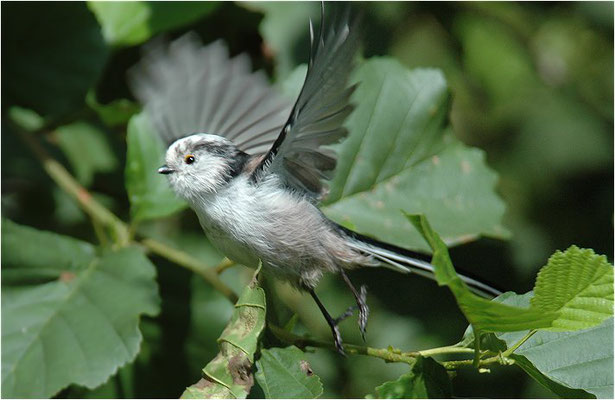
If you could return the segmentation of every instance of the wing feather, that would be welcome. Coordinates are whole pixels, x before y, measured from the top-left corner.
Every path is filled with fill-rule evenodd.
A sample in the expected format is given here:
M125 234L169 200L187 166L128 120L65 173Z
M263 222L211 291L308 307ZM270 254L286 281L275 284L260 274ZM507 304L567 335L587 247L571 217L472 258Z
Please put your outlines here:
M343 10L334 15L330 24L324 22L324 3L323 5L321 26L317 37L314 37L314 29L310 20L310 33L312 44L307 74L300 94L283 129L271 148L253 173L253 180L258 181L269 174L277 174L290 186L317 199L323 195L326 189L320 179L330 179L336 164L335 156L330 149L321 146L337 143L347 135L347 130L343 127L343 123L353 110L350 99L355 87L348 87L349 78L354 62L354 56L359 44L356 18L351 24L349 7L345 5Z
M129 71L129 83L135 95L143 105L158 134L168 144L180 138L199 132L216 134L234 141L242 151L252 154L264 153L276 139L288 117L292 104L273 89L264 73L251 71L250 58L244 54L230 59L227 47L220 41L203 46L196 34L189 33L170 43L159 41L148 44L141 61Z

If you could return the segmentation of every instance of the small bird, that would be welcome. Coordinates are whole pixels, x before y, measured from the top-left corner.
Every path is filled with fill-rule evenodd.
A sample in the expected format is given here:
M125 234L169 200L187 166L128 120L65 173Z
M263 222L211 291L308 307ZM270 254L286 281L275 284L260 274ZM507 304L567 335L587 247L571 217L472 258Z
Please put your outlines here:
M433 267L421 255L367 237L347 229L330 220L319 210L318 205L327 192L322 180L331 179L336 165L335 152L324 146L341 141L348 133L343 124L354 108L349 100L356 87L348 84L359 42L357 18L351 18L348 6L336 13L330 23L326 24L323 3L320 28L316 35L310 20L311 51L305 80L297 100L292 104L273 89L263 73L253 73L247 55L229 58L227 48L219 41L203 47L195 34L188 34L167 45L159 42L148 47L143 58L130 72L129 83L161 138L169 144L164 165L157 171L167 176L171 187L195 212L209 240L232 261L254 268L261 262L264 272L310 293L330 326L337 350L344 354L338 323L359 308L358 324L364 339L369 312L364 285L357 291L345 272L354 268L384 266L405 273L411 272L433 278ZM339 273L358 303L336 319L331 316L314 291L323 273ZM482 295L498 295L498 290L463 276L464 281Z

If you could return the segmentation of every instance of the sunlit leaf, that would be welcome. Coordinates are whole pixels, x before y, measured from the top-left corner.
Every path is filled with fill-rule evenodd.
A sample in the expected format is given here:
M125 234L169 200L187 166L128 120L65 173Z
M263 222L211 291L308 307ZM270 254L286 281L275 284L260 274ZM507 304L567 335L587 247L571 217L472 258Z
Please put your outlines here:
M145 114L141 113L131 118L128 125L127 142L127 157L125 175L126 187L131 205L131 215L134 220L142 220L166 216L174 213L186 207L186 204L177 197L170 188L166 178L156 172L163 163L165 150L162 141L154 132Z
M486 332L505 332L550 327L554 319L557 318L558 314L533 307L527 308L515 307L482 298L472 293L455 271L451 261L445 244L431 227L424 215L406 215L408 219L422 235L432 248L433 256L431 263L435 269L435 276L439 285L446 286L451 290L460 308L470 323L478 330Z
M534 296L531 300L531 305L546 311L561 313L553 323L553 330L572 330L588 328L601 323L604 319L613 316L613 267L607 261L606 256L598 256L590 249L580 249L576 246L572 246L564 252L558 251L549 258L547 265L540 270L534 290Z
M359 68L354 79L360 84L353 97L356 108L346 124L351 134L338 147L339 161L323 211L338 223L353 227L360 232L403 247L428 250L428 246L399 213L399 209L426 214L449 245L476 239L480 235L507 237L507 232L500 224L505 205L494 192L496 176L486 165L483 151L467 147L454 138L447 122L449 96L445 80L439 70L408 70L391 58L372 58Z
M515 361L515 365L519 366L524 371L535 380L543 386L559 396L563 398L594 398L596 397L581 389L574 389L567 387L552 380L543 374L525 357L514 353L511 357Z
M121 366L134 359L138 352L142 338L138 327L140 315L154 315L158 313L159 303L154 267L138 248L126 248L113 252L96 253L95 248L87 243L52 233L39 231L4 220L2 224L2 281L2 397L19 397L49 398L72 382L92 389L106 381Z
M613 398L614 378L614 365L613 318L609 318L601 324L588 329L571 332L553 332L541 330L535 334L514 352L521 368L541 384L557 393L570 393L567 389L582 389L600 398ZM522 295L510 295L503 302L519 307L525 307L530 304L533 293ZM497 334L498 338L505 341L507 346L511 346L519 341L527 332ZM536 375L536 370L544 375L548 381ZM588 397L575 392L571 397ZM559 389L552 385L559 385L564 387Z
M255 375L258 383L263 390L266 398L318 398L323 392L323 387L318 376L313 373L309 363L305 360L304 353L295 346L291 346L286 348L280 348L262 349L260 358L257 362L257 371Z
M96 16L102 27L105 40L112 45L121 46L135 45L145 41L155 34L191 23L212 12L219 5L214 2L153 2L137 1L117 2L89 1L88 6Z

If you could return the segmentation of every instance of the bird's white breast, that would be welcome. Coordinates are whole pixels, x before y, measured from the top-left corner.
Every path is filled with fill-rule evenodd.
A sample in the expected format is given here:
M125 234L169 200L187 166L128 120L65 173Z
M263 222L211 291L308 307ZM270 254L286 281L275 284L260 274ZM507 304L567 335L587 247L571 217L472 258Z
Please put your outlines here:
M335 270L336 262L332 257L329 246L341 247L336 241L341 240L331 230L316 207L305 199L281 188L274 179L263 181L257 185L250 184L247 177L239 176L222 190L204 197L203 200L193 205L202 226L211 242L227 256L237 262L252 267L256 266L261 259L265 268L275 272L279 278L291 281L317 281L325 270Z

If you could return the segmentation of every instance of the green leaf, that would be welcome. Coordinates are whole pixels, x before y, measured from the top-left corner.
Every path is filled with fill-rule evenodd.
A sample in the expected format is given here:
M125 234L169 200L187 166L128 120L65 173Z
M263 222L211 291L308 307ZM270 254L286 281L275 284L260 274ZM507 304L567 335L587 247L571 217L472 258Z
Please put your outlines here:
M115 46L127 46L141 43L158 33L176 28L194 22L213 11L219 4L212 2L147 2L143 1L113 2L89 1L88 6L96 16L103 29L103 34L107 42Z
M416 231L411 228L399 213L399 209L426 214L448 244L462 243L484 235L505 238L509 233L499 224L504 211L504 205L494 191L497 176L486 166L484 153L480 150L467 147L453 137L447 121L449 96L445 79L439 71L423 69L408 70L391 58L372 58L359 67L353 80L361 83L352 98L356 108L346 123L350 134L337 148L339 162L323 212L341 225L350 225L360 232L399 246L425 250L429 249Z
M109 127L113 127L127 123L131 117L140 111L139 105L127 99L118 99L106 104L99 103L94 93L90 92L86 98L87 105L98 114L99 118Z
M319 377L313 373L309 364L305 359L303 352L294 346L284 348L279 348L263 349L261 352L261 357L257 362L257 371L255 375L257 381L267 398L316 398L323 394L323 387Z
M614 372L614 366L613 318L609 318L601 324L588 329L571 332L561 332L539 331L515 351L515 361L519 357L524 357L538 371L555 384L564 386L564 388L585 390L599 398L613 398ZM505 303L521 307L529 306L534 293L530 292L523 295L511 295L504 299ZM505 333L496 335L510 347L528 333L526 332ZM526 372L544 386L552 390L549 383L536 376L533 371ZM531 368L522 362L520 367L524 369ZM557 388L553 392L558 393Z
M2 252L3 256L2 277L2 397L48 398L72 383L94 388L106 381L121 366L134 359L138 352L142 337L138 328L140 315L156 315L160 309L154 267L138 248L128 248L96 255L93 245L52 233L39 231L4 220L2 224Z
M558 251L549 258L547 265L539 271L534 291L535 295L531 300L531 305L546 311L561 313L553 323L553 330L572 330L588 328L599 324L607 318L613 315L613 266L609 264L605 256L598 256L590 249L581 249L576 246L572 246L564 252Z
M18 2L3 5L2 30L4 37L13 39L5 41L2 51L4 61L2 66L3 96L3 103L19 105L32 109L44 117L64 115L77 109L83 105L87 91L95 84L107 60L108 52L96 20L83 3L39 3L27 4Z
M166 178L157 173L157 169L164 163L164 156L165 150L162 141L155 133L145 113L141 113L131 118L128 125L127 142L127 158L125 174L126 187L131 205L131 216L136 221L167 216L185 208L187 205L176 196L170 188Z
M45 121L42 117L32 110L16 106L14 106L8 109L7 116L8 114L9 118L22 128L29 132L33 132L40 129L45 125Z
M452 392L451 384L447 373L444 367L431 358L418 357L410 372L399 377L396 381L386 382L376 388L377 398L399 399L410 398L452 398Z
M16 224L7 219L2 219L2 239L1 243L3 255L2 282L3 288L12 286L34 284L58 280L62 273L71 273L83 269L83 265L88 265L96 256L96 249L92 244L64 236L37 230Z
M245 398L253 385L252 367L254 363L254 355L257 350L259 338L265 326L266 304L265 293L258 285L257 279L258 269L252 281L245 289L236 303L231 319L218 340L220 351L215 358L203 368L203 378L185 390L181 397L186 398Z
M563 398L594 398L596 397L581 389L572 389L558 383L550 379L544 375L525 357L513 353L510 357L515 361L515 365L519 366L524 371L535 380L543 386L559 396Z
M433 252L431 263L435 269L435 275L437 282L440 286L448 286L452 292L460 308L468 320L477 330L487 332L506 332L549 327L558 315L554 312L545 311L534 307L526 308L515 307L482 298L472 293L455 271L451 261L445 244L431 227L424 215L412 215L406 214L406 216L429 244Z
M555 382L570 388L582 389L593 394L598 398L614 398L614 387L613 318L609 318L600 325L589 329L571 332L539 332L533 336L514 353L523 356L533 364L537 370ZM510 346L515 337L501 335Z
M100 172L109 172L114 170L117 166L117 160L107 140L105 133L90 124L83 122L76 122L69 125L62 126L55 131L59 146L63 151L68 159L73 170L79 182L85 186L89 186L92 182L95 173Z

